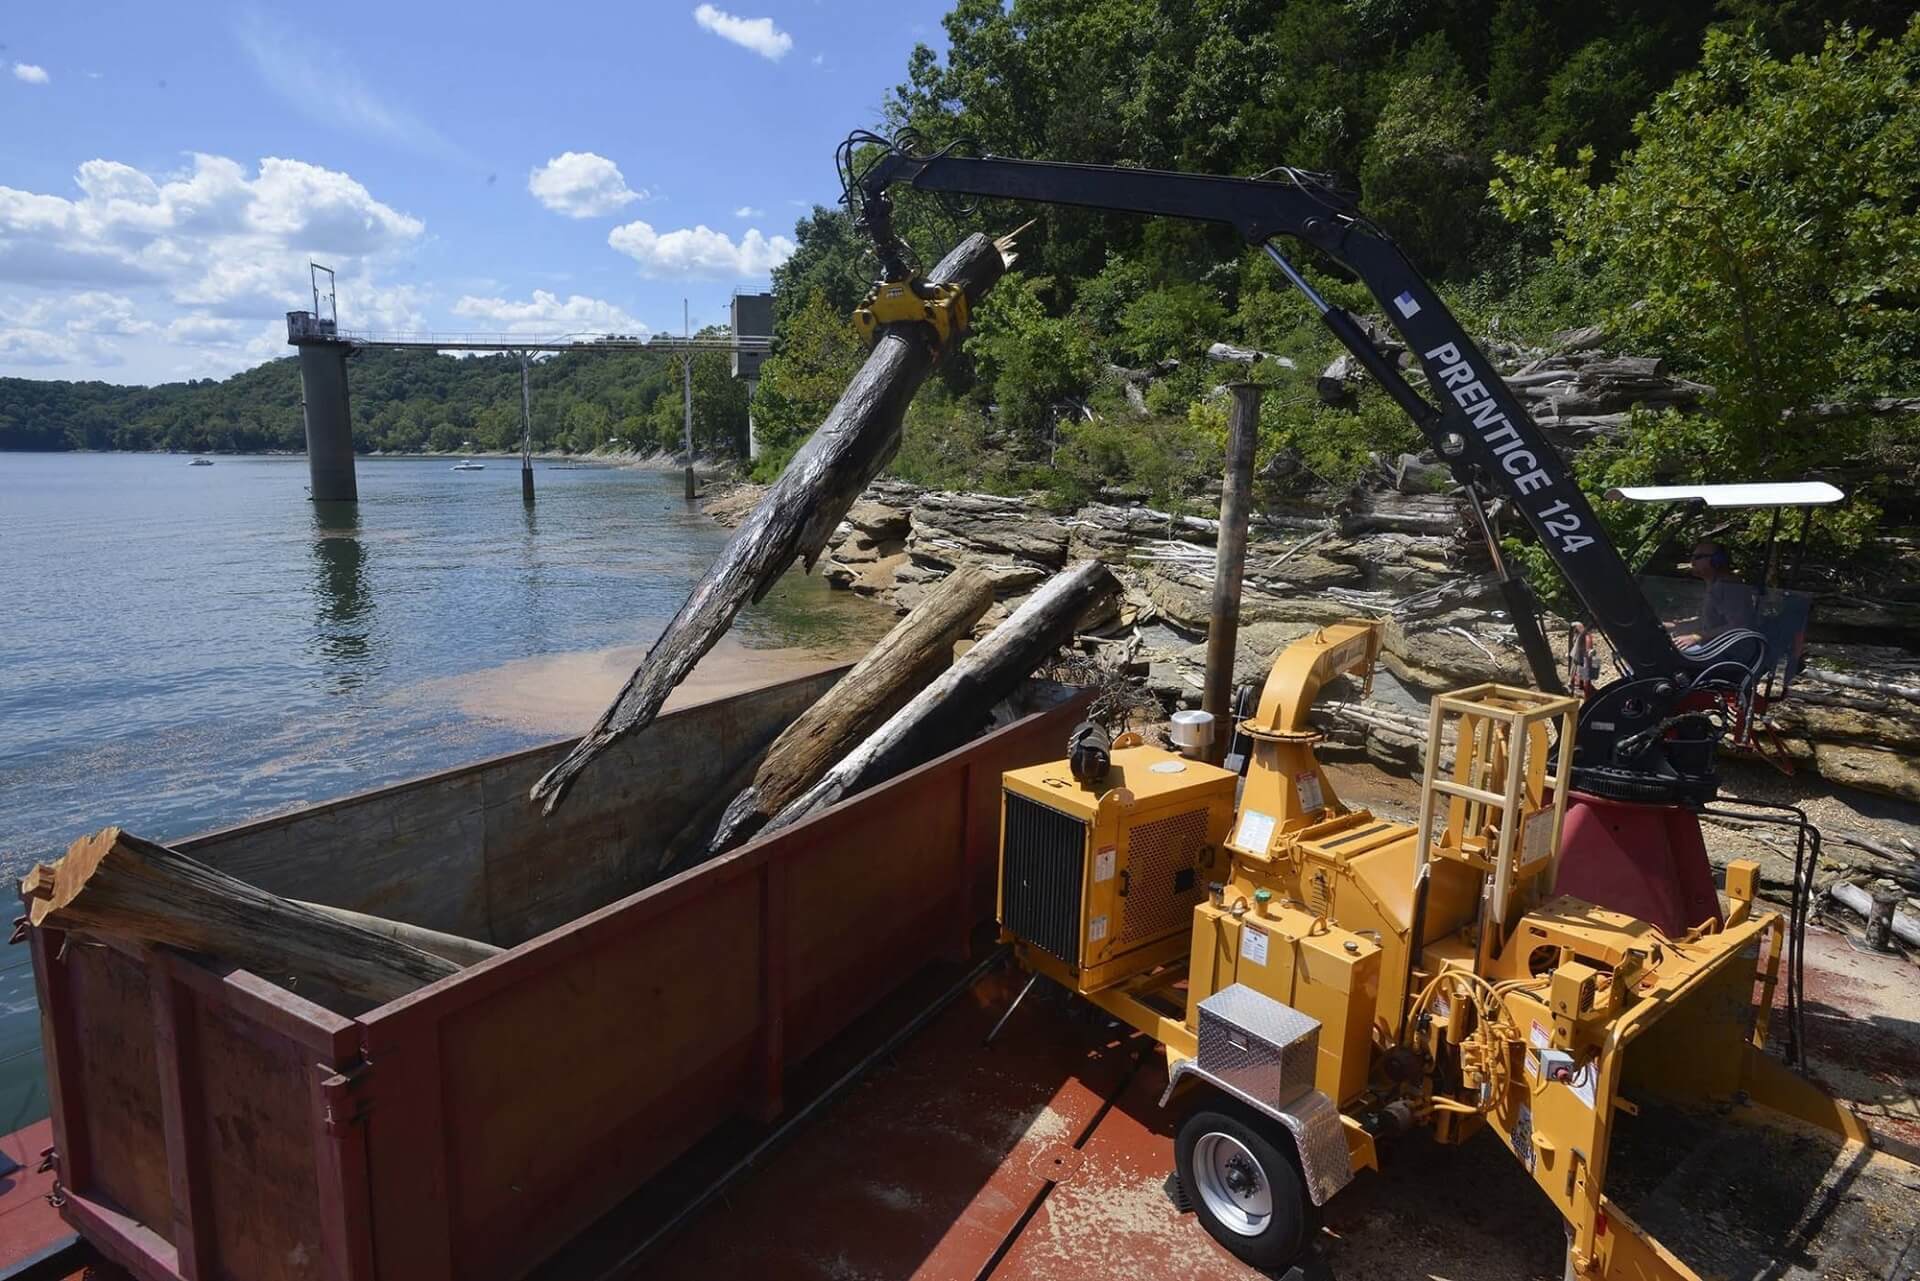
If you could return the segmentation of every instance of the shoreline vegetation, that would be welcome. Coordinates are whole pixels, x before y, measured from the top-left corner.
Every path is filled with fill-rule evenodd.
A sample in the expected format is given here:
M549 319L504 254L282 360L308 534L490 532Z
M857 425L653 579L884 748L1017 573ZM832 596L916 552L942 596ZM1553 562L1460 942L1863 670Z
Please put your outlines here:
M535 450L530 455L535 461L564 461L665 470L684 468L683 452L602 447L587 451ZM29 454L144 456L272 458L305 458L305 449L239 449L225 450L82 448L60 450L0 448L0 454L14 453ZM356 451L355 460L376 459L428 460L450 458L519 459L522 455L518 449L454 449L444 450L382 450ZM735 467L737 462L727 455L696 454L695 469L716 471Z

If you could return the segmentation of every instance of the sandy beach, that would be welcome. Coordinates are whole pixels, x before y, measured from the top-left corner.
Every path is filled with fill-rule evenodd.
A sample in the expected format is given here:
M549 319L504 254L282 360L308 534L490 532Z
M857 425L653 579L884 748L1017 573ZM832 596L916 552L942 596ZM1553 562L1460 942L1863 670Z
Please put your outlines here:
M424 684L417 693L431 700L450 702L470 717L537 734L576 736L585 732L618 693L646 653L647 646L624 646L602 650L538 656ZM663 710L669 711L855 662L872 642L828 648L752 649L728 635L719 641L667 700Z

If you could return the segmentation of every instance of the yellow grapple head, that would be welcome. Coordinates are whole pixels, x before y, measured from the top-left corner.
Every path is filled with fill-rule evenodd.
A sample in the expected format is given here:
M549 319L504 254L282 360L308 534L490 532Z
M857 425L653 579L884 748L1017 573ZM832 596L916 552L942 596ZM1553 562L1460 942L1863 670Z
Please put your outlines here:
M884 326L899 323L925 324L931 331L929 340L937 356L943 354L951 340L966 329L969 319L968 299L959 285L934 283L921 278L880 282L853 313L854 326L868 346L875 345Z

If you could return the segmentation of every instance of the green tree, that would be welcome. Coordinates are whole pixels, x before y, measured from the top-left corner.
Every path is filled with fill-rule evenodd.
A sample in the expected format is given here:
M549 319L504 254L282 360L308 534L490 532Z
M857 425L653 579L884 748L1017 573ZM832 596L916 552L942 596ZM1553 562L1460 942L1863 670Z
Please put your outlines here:
M694 410L694 436L697 449L706 453L745 457L748 403L745 381L732 377L730 357L718 352L704 352L695 358L692 373L692 390ZM725 336L727 331L721 330L707 336Z
M1610 158L1596 166L1602 175L1611 171L1610 159L1626 151L1632 145L1632 121L1637 111L1650 95L1645 54L1632 44L1603 37L1583 45L1551 78L1539 113L1538 140L1571 155L1583 147L1592 147L1596 156Z
M785 335L803 309L819 294L843 317L848 316L869 290L876 267L868 246L846 211L817 206L795 225L795 253L773 271L775 333Z
M1060 403L1084 398L1097 369L1089 336L1075 319L1049 316L1043 298L1051 284L1041 279L1016 273L1003 279L983 301L965 345L978 370L982 397L995 405L1000 424L1030 451L1050 429Z
M1430 274L1456 273L1469 267L1488 214L1485 184L1493 169L1484 137L1484 108L1453 51L1436 36L1423 41L1391 82L1360 168L1365 209L1394 234L1413 261Z
M755 475L766 480L778 475L787 461L832 409L865 355L847 313L839 308L824 290L815 289L779 334L776 350L763 365L752 407L755 429L763 451Z
M1781 430L1820 400L1915 381L1920 341L1920 112L1920 17L1897 39L1878 39L1843 28L1832 33L1819 53L1778 60L1753 39L1716 31L1708 37L1700 67L1659 96L1635 128L1638 145L1608 183L1590 183L1591 147L1569 168L1546 156L1500 158L1504 176L1492 186L1503 213L1517 221L1545 218L1558 230L1560 254L1592 264L1616 305L1613 321L1621 333L1665 352L1718 389L1705 413L1718 428L1704 462L1753 478L1788 477L1837 454L1835 428Z
M1225 333L1227 311L1214 291L1199 284L1179 283L1146 292L1125 307L1119 319L1120 348L1138 364L1151 364L1165 360L1186 361L1196 358Z

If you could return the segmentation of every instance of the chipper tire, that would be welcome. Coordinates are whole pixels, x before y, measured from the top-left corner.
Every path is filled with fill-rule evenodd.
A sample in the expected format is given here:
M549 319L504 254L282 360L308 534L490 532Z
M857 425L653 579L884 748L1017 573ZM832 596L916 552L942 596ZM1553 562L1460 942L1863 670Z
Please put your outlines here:
M1175 1159L1180 1184L1199 1221L1218 1242L1244 1262L1261 1269L1278 1270L1296 1261L1306 1250L1315 1228L1315 1216L1288 1141L1275 1139L1273 1122L1233 1102L1212 1098L1189 1114L1177 1132Z

